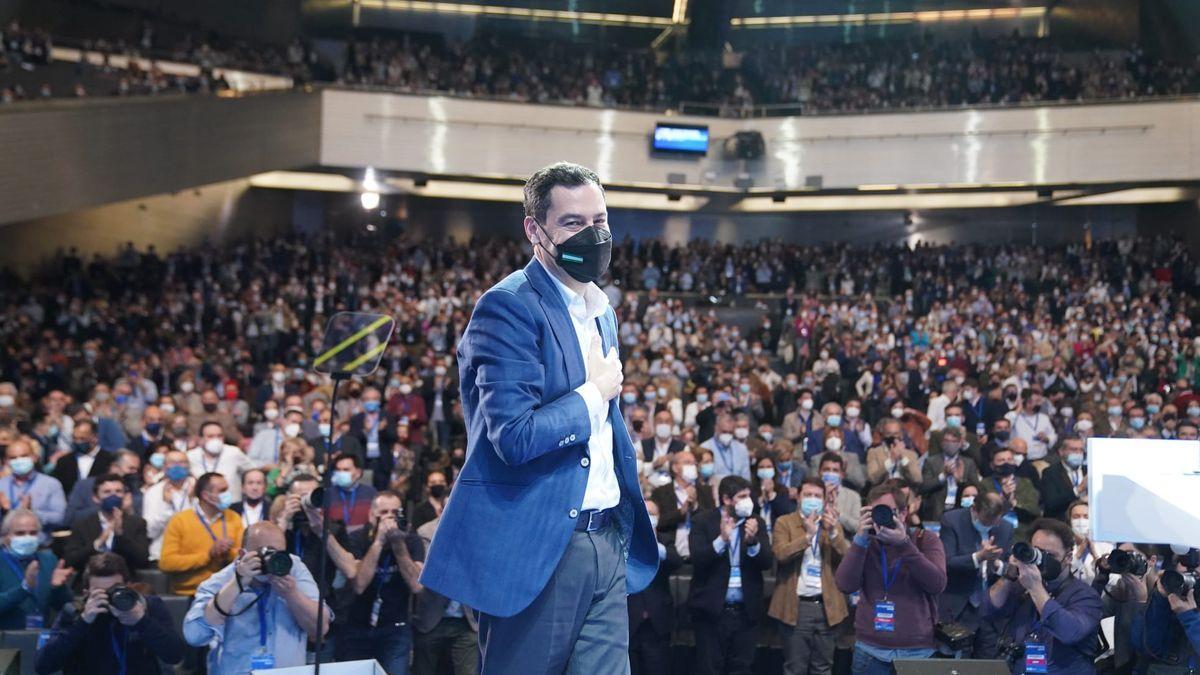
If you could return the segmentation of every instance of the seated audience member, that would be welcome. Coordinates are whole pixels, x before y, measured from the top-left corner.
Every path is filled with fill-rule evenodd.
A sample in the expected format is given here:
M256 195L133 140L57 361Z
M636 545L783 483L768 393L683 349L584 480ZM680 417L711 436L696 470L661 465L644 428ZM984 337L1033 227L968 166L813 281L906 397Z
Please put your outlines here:
M48 639L37 652L35 672L44 675L61 671L66 675L157 675L163 672L159 662L172 665L182 662L185 645L166 606L160 598L147 594L144 588L134 583L123 558L115 553L98 553L90 557L84 569L82 609L77 612L60 612ZM111 592L122 587L138 596L132 607L122 610L113 605Z
M928 658L935 651L934 627L937 621L937 596L944 591L947 581L944 549L938 537L922 530L909 534L906 528L908 504L899 481L888 480L871 490L861 511L858 530L835 575L837 586L843 593L860 593L855 619L855 642L852 670L856 673L885 674L894 672L893 660L901 659ZM894 522L891 528L873 520L873 508L884 506Z
M940 621L958 623L976 631L972 646L962 656L969 658L993 658L995 642L994 628L981 622L981 611L989 583L996 575L996 562L1006 560L1013 542L1014 528L1002 518L1005 508L1002 498L993 492L971 499L970 506L949 510L943 514L939 534L945 551L947 580L946 588L938 599Z
M49 550L39 550L39 536L43 530L35 513L27 509L17 508L8 512L0 523L0 533L5 543L0 555L4 562L0 567L0 630L42 629L45 625L45 618L73 600L69 584L75 571L68 567Z
M188 457L184 451L172 449L165 454L163 477L159 482L148 487L144 493L142 514L147 526L147 534L150 539L150 561L158 561L161 554L163 536L169 521L175 514L191 509L195 480L190 473Z
M318 589L309 570L298 557L288 554L289 570L281 575L264 566L264 554L268 557L285 550L284 534L273 522L261 521L247 531L245 551L214 573L196 588L195 599L186 616L183 630L186 641L194 647L208 646L207 671L209 675L240 675L249 671L305 665L307 641L317 638ZM329 608L324 606L323 628L327 631L331 617Z
M128 450L120 450L114 453L114 458L109 467L109 474L120 476L126 487L126 494L130 496L131 505L135 513L141 513L143 508L143 495L140 482L141 460L135 452ZM89 477L77 481L68 498L64 522L73 525L79 519L95 512L98 504L93 500L96 477Z
M90 514L80 517L74 524L64 546L63 555L67 565L75 569L84 569L94 554L111 552L120 555L128 567L135 570L149 567L149 541L144 520L134 512L123 478L111 473L95 478L93 485L93 500L97 509Z
M241 475L246 471L257 468L238 446L226 444L224 427L220 423L212 421L202 423L199 430L201 446L187 451L192 475L197 478L207 473L217 473L227 478L231 496L235 502L241 499Z
M767 526L768 539L778 518L791 512L795 509L795 505L786 489L779 487L776 481L777 471L775 461L772 456L768 455L757 459L755 473L751 483L752 497L760 514Z
M334 459L332 465L333 474L331 481L334 489L330 506L331 517L344 523L348 531L352 532L365 526L369 519L372 501L376 494L376 489L371 485L361 483L363 472L362 461L357 455L341 454Z
M900 479L913 484L921 484L921 468L918 454L905 446L900 421L893 419L885 419L879 426L881 436L879 444L869 449L867 453L867 480L869 485L878 485L888 479Z
M1067 521L1067 508L1074 502L1087 499L1087 468L1084 461L1084 441L1077 437L1069 437L1063 440L1059 453L1062 461L1051 465L1044 472L1041 478L1040 493L1045 517Z
M726 475L719 484L720 506L697 516L693 523L689 545L693 567L693 577L689 593L688 605L692 614L697 646L697 672L705 674L727 673L748 673L753 660L756 628L764 610L763 572L772 568L774 560L763 519L755 516L749 481L737 475Z
M816 478L808 478L800 485L800 509L779 518L773 536L773 552L778 565L775 587L767 614L779 622L786 672L792 675L828 675L832 670L837 636L842 624L849 616L849 603L836 586L833 574L849 546L834 505L826 504L824 483Z
M683 451L671 455L670 462L672 482L654 489L649 497L657 506L658 517L657 528L667 536L666 544L674 549L683 560L689 559L688 539L693 519L697 513L705 511L714 507L711 491L697 488L697 483L699 476L695 457L691 452Z
M999 640L999 658L1006 659L1012 673L1042 672L1051 673L1094 673L1099 643L1097 638L1103 607L1100 597L1089 585L1071 576L1069 558L1075 540L1070 527L1059 521L1042 518L1031 523L1029 544L1040 553L1041 564L1027 564L1010 555L1007 561L1010 571L992 584L985 599L983 615L1003 627Z
M411 597L423 590L419 578L425 553L424 543L403 517L400 497L388 490L375 495L371 502L368 525L348 534L348 550L358 562L357 570L351 581L355 597L347 611L349 615L337 643L338 661L376 658L390 675L406 675L413 644L409 611Z
M675 533L673 529L659 531L660 517L657 502L646 500L646 506L652 525L655 529L659 555L659 567L655 577L643 591L629 596L628 603L630 658L632 675L650 675L670 672L671 636L675 622L675 607L670 587L670 576L682 565L682 560L674 545Z
M41 473L37 470L36 452L31 442L25 438L17 438L9 443L4 450L5 465L9 473L0 478L0 510L6 512L20 508L33 511L46 530L53 530L69 524L65 519L66 503L62 485L52 476ZM44 531L40 535L42 544L50 541Z
M83 478L106 474L115 454L103 450L99 443L95 424L89 417L76 421L72 434L71 453L58 459L51 474L60 483L63 494L69 494L77 481Z
M230 509L241 517L245 528L249 528L253 524L265 519L269 519L270 508L265 499L266 485L266 475L262 469L252 469L242 474L242 500L231 505Z
M240 517L229 509L233 501L228 482L220 473L205 473L196 479L194 490L195 501L192 509L180 512L171 518L164 533L159 568L170 576L172 594L193 596L199 584L224 567L235 558L242 542L243 526Z
M433 470L428 473L425 483L426 499L415 507L413 511L412 527L414 531L426 523L439 518L444 508L449 495L450 488L448 484L446 474L442 471Z

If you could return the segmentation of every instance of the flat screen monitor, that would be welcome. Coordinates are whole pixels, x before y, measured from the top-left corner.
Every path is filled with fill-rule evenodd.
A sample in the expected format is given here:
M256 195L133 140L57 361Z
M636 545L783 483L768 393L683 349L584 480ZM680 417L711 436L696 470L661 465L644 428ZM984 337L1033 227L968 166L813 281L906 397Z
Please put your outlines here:
M652 151L661 152L697 155L704 155L708 152L709 132L708 126L658 123L655 128L652 140Z

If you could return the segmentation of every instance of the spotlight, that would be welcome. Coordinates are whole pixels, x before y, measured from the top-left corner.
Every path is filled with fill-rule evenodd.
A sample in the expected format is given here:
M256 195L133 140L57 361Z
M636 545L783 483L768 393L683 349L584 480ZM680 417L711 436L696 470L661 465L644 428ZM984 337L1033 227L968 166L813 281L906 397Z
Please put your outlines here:
M380 194L376 192L362 192L360 195L361 205L364 210L373 210L379 207L380 199Z

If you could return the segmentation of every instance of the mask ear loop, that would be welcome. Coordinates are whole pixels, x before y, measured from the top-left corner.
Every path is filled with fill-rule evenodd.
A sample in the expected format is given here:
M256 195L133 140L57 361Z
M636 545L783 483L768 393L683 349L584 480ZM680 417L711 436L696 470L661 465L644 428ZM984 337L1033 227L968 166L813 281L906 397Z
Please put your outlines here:
M539 240L536 245L540 247L549 255L551 255L552 259L557 263L557 253L551 253L549 249ZM547 239L553 244L552 239L539 221L535 217L535 224L537 224L538 228ZM557 250L557 245L555 245L555 246Z

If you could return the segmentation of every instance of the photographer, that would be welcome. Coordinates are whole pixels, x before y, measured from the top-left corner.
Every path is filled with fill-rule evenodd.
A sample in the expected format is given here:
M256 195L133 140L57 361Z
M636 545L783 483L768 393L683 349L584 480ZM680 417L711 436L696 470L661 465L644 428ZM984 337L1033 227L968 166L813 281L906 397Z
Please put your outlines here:
M369 526L349 534L349 552L358 560L357 570L351 579L355 597L348 610L348 620L338 639L337 661L377 658L390 675L406 675L413 642L409 613L410 597L422 590L419 578L426 547L418 534L408 528L408 524L401 512L401 498L393 492L383 491L375 495L370 505Z
M1148 675L1195 672L1200 661L1200 613L1197 609L1195 582L1197 571L1197 549L1192 549L1186 554L1177 554L1158 576L1144 613L1134 616L1131 634L1132 645L1149 660Z
M240 675L252 670L305 665L307 639L316 637L318 589L308 569L299 558L284 551L284 534L274 523L263 521L251 527L245 535L246 548L236 560L218 571L200 585L184 621L184 637L191 646L211 646L208 656L208 675ZM329 610L326 606L324 628L329 628Z
M160 663L175 664L182 660L185 646L163 601L130 587L130 572L123 558L113 552L95 554L86 562L82 611L74 607L61 613L55 623L50 638L37 650L36 670L40 675L61 671L66 675L95 675L135 673L139 675L155 675L161 672Z
M919 529L910 536L905 525L908 514L908 503L899 480L888 480L869 491L867 505L861 510L858 530L835 575L837 587L844 593L861 592L855 619L856 644L854 649L852 671L859 674L874 675L894 672L893 661L897 659L927 658L933 654L935 647L934 628L937 618L937 597L946 587L945 554L939 537Z
M1083 674L1095 672L1094 660L1097 655L1099 622L1104 611L1099 595L1087 584L1071 576L1069 561L1075 538L1070 528L1060 521L1042 518L1032 522L1030 540L1028 546L1017 544L1008 560L1004 575L990 587L983 615L1002 626L998 649L1000 657L1007 659L1012 673L1033 672ZM1025 550L1034 561L1018 559Z

